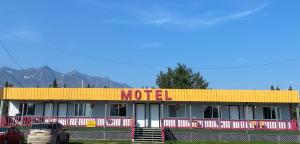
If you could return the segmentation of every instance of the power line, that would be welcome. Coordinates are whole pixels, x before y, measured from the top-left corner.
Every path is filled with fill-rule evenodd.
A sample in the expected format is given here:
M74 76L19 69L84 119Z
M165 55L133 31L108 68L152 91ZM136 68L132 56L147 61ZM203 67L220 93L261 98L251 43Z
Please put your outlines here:
M54 49L57 51L68 55L80 57L92 60L102 61L102 62L118 64L122 65L126 65L143 68L167 68L171 66L162 65L158 65L152 64L151 65L136 63L128 62L121 60L117 60L100 57L94 56L90 56L82 55L82 53L77 53L73 51L68 51L61 49ZM205 70L219 70L238 69L249 68L264 67L266 66L280 64L293 62L300 61L300 58L293 58L295 59L290 59L277 61L273 61L266 63L253 64L243 65L222 66L208 67L190 67L194 69Z
M12 55L9 51L1 40L0 39L0 43L3 49L12 60L20 69L24 69L22 67Z
M19 62L18 64L18 62L14 57L9 51L2 41L0 39L0 44L3 49L13 62L18 66L21 71L23 71L23 72L25 75L26 77L26 74L23 69L23 68ZM31 86L29 84L29 82L27 82L26 78L24 78L25 86L29 86L27 87ZM23 85L20 81L16 79L17 83L18 82L22 87Z

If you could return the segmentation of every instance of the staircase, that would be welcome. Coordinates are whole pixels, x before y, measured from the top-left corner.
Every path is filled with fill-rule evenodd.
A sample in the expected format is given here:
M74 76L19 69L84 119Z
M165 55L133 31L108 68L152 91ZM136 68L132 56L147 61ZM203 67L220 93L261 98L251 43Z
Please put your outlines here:
M162 138L162 133L161 128L135 128L134 135L133 143L163 143Z

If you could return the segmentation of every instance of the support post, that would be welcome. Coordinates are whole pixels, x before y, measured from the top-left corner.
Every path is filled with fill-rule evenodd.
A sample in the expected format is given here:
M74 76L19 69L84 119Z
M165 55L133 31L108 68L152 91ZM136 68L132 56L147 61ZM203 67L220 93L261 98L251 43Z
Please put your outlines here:
M300 112L299 108L299 104L297 104L296 107L296 111L297 123L298 131L300 131L300 116L299 112Z
M192 108L191 103L190 101L189 108L189 112L190 124L190 128L192 128Z
M22 106L21 119L21 126L23 126L23 121L24 111L25 105L23 101ZM28 109L28 108L27 107L27 109Z
M162 129L164 126L164 120L163 122L164 114L164 107L162 101L161 104L161 117L160 121Z
M0 110L0 114L1 118L3 114L3 107L4 101L5 100L1 99Z
M104 140L106 140L106 129L107 115L107 103L105 103L105 111L104 124Z

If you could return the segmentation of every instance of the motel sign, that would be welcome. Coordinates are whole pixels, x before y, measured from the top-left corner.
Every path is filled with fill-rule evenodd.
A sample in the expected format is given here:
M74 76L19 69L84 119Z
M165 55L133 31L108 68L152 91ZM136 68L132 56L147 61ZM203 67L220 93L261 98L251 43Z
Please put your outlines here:
M158 90L146 89L144 90L121 90L121 100L129 101L133 100L134 101L147 100L151 100L151 95L154 95L154 100L157 101L168 101L172 100L172 96L171 98L168 94L168 90Z

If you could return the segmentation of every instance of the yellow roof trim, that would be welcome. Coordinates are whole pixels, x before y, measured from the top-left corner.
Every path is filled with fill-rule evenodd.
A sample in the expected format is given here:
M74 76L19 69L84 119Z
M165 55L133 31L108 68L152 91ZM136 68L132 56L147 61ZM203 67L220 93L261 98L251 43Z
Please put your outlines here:
M37 100L41 101L46 100L71 100L90 101L94 100L113 101L118 101L122 100L129 101L169 101L192 102L241 102L264 103L299 103L299 92L297 91L282 90L278 91L272 90L212 90L190 89L138 89L134 88L130 89L116 88L2 88L0 91L0 98L7 100Z

